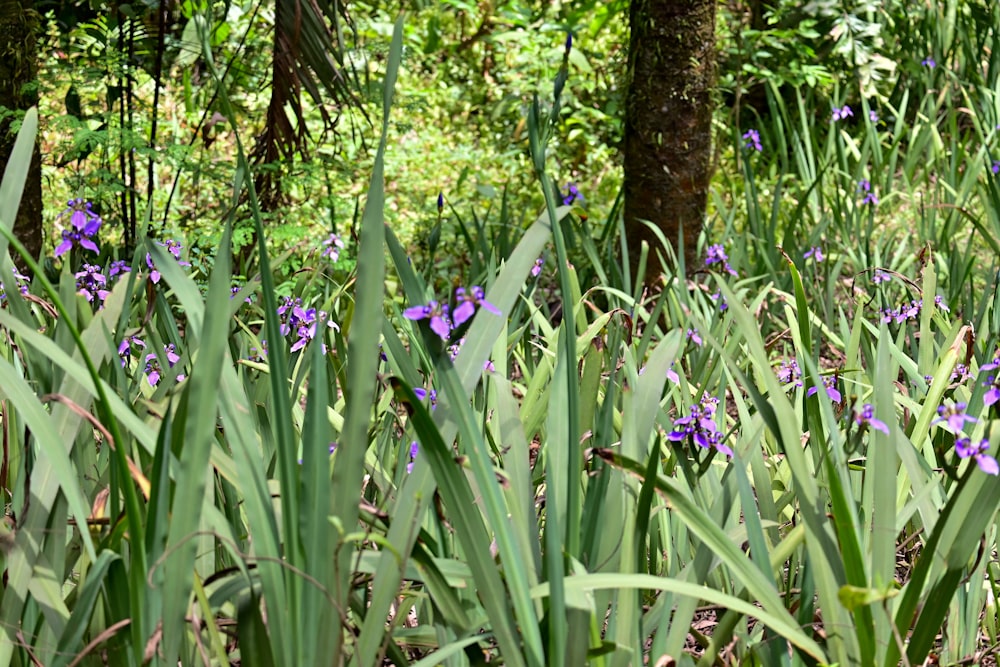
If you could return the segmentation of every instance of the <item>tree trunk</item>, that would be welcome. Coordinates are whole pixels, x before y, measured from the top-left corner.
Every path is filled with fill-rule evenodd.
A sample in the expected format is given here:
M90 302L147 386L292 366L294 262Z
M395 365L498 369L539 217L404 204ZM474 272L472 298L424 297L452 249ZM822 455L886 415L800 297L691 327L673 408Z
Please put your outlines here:
M714 45L716 0L632 0L630 13L629 86L627 98L624 149L625 225L632 268L636 269L642 240L650 244L650 258L645 275L637 277L651 284L659 278L662 268L656 257L657 249L665 253L655 233L640 221L652 222L676 248L682 237L688 272L695 268L696 242L704 221L711 170L711 124L713 105L715 50Z
M6 168L17 135L12 130L13 118L9 111L22 112L37 104L38 97L37 74L37 33L39 17L31 6L31 0L0 0L0 111L5 111L0 118L0 165ZM13 228L14 235L24 244L31 255L37 259L42 251L42 219L41 162L37 139L23 194ZM26 267L15 253L15 262L23 271Z

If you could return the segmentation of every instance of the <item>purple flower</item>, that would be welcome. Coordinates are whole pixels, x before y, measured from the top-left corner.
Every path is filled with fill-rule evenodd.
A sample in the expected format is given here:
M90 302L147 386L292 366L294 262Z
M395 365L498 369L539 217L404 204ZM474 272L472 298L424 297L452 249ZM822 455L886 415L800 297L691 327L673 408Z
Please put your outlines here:
M150 386L156 387L162 376L162 371L156 353L151 353L146 355L145 360L146 364L145 369ZM176 347L172 344L164 345L164 355L170 367L172 367L180 360L180 356L176 352ZM178 381L184 379L184 375L178 375Z
M991 475L996 475L1000 474L1000 466L995 458L986 453L989 449L989 441L984 439L975 445L971 443L970 438L962 438L956 439L955 449L958 456L962 459L972 457L974 458L979 468L985 473Z
M576 184L571 182L567 184L564 192L562 192L562 201L563 205L570 205L576 202L583 203L583 198Z
M108 267L108 278L115 278L131 271L131 268L125 260L113 260Z
M709 296L712 300L718 302L718 307L720 312L725 312L728 308L728 304L726 300L722 294L721 295L721 290Z
M452 314L454 326L460 326L466 321L471 318L477 307L481 308L497 316L502 316L501 311L485 299L484 290L478 286L473 286L467 290L462 287L457 288L455 293L456 305L455 309Z
M956 402L949 405L943 405L939 406L938 411L939 416L930 423L934 424L943 423L947 425L947 429L956 434L961 434L964 426L965 422L974 423L977 421L974 417L965 414L966 403L962 402Z
M432 300L427 305L411 307L403 311L403 316L408 319L415 321L423 319L429 319L429 327L443 340L447 341L452 327L448 317L448 306L440 304L436 301Z
M533 267L530 272L533 277L537 277L541 272L544 265L544 259L540 257L536 259Z
M835 122L854 116L853 112L850 106L845 105L841 108L833 108L832 113L832 121L830 122Z
M870 403L866 403L862 407L860 411L855 411L854 415L854 419L857 424L862 427L866 426L884 433L888 435L889 431L888 426L883 422L874 417L874 408Z
M243 287L237 285L231 286L231 294L230 299L234 298L242 291ZM252 300L249 295L244 297L243 301L248 304L252 304Z
M762 152L762 146L760 140L760 136L758 131L754 129L750 129L741 136L745 141L744 148L748 150L753 150L758 152Z
M78 293L84 296L88 302L94 303L96 297L99 302L103 302L110 293L106 288L107 279L101 272L101 267L84 263L83 270L75 274Z
M287 333L294 332L297 338L290 348L290 352L295 352L305 347L316 335L318 322L325 322L328 328L339 330L338 325L330 319L325 311L318 311L314 308L304 309L299 305L292 305L291 314L285 325L289 329ZM322 346L323 353L328 352L325 342Z
M679 417L673 421L673 430L666 435L668 439L675 442L682 442L689 439L702 448L709 449L713 448L727 456L732 456L734 452L724 443L725 435L720 432L714 419L718 399L704 394L700 402L690 407L688 416Z
M70 228L63 230L61 242L56 248L53 254L57 257L69 251L76 245L99 254L99 247L90 239L96 235L102 223L102 219L91 210L91 203L80 199L73 199L68 201L67 208L57 217L59 218L69 215Z
M873 190L870 181L866 179L861 179L858 184L858 192L864 195L861 201L861 205L876 205L879 203L879 199Z
M432 409L436 408L436 399L437 397L436 390L432 389L428 391L420 387L412 389L418 400L422 401L428 398L430 399L430 405Z
M132 353L132 349L133 347L145 349L146 345L144 341L134 335L124 337L118 348L118 355L121 359L121 364L124 368Z
M950 376L950 381L959 383L960 384L971 378L971 375L968 368L965 364L957 363Z
M16 267L12 267L13 274L15 278L15 281L21 294L25 295L28 293L29 289L28 285L30 281L28 277L20 273ZM6 294L5 289L2 283L0 283L0 301L6 298Z
M871 278L872 282L877 285L878 284L890 281L891 279L891 274L885 272L878 268L875 268Z
M670 366L667 370L665 374L667 378L673 383L679 385L680 383L680 378L678 374L674 368L677 362L672 362Z
M263 363L266 359L268 351L266 339L260 339L260 349L252 345L249 350L250 354L249 360Z
M801 386L800 377L801 379L801 371L795 359L788 359L783 360L776 372L776 377L781 383L786 384L795 383L795 386Z
M444 202L443 193L439 191L437 198L437 208L440 215L444 207Z
M705 264L709 265L720 262L724 263L728 261L728 256L725 251L723 245L719 244L709 245L706 254Z
M279 329L282 335L286 336L292 331L295 317L294 311L297 307L301 309L302 303L301 298L285 297L276 310L280 324Z
M181 250L183 246L178 242L172 239L169 239L163 243L157 242L157 244L165 248L178 262L179 266L190 266L190 262L180 261ZM156 267L151 255L147 252L146 259L147 266L150 270L150 280L155 284L159 282L162 276Z
M345 246L345 244L337 234L330 233L327 239L323 242L324 247L320 256L328 258L334 263L338 261L340 252Z
M837 375L833 375L823 376L821 380L826 394L830 400L836 403L840 403L842 399L842 395L837 388ZM807 391L807 397L818 393L818 387L814 386Z
M986 378L982 385L989 388L983 398L984 405L988 407L997 403L1000 399L1000 382L997 381L1000 374L994 373L990 373ZM980 366L980 371L994 371L1000 368L1000 348L995 352L991 361Z
M1000 174L1000 160L994 160L991 166L991 170L993 174Z
M419 452L419 445L418 441L411 441L409 449L409 460L407 464L406 469L407 474L412 473L416 458Z
M803 258L806 259L812 258L816 263L821 263L825 258L820 247L819 246L815 246L805 253L804 252Z
M686 334L687 338L693 342L696 345L700 347L703 343L703 341L699 334L698 330L694 328L688 328Z
M879 117L876 111L874 110L870 110L869 113L869 118L872 123L877 123L879 119Z
M921 65L928 68L928 69L932 69L936 67L936 62L931 56L927 56L921 61Z
M716 263L722 263L725 270L732 275L737 275L728 262L728 256L725 251L723 245L719 244L715 244L709 246L706 252L705 265L709 266Z

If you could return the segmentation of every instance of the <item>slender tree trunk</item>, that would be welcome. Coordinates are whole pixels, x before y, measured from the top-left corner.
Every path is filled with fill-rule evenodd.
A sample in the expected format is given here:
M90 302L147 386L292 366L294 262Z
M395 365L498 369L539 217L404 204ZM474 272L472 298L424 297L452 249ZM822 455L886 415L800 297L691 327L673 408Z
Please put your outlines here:
M31 0L0 0L0 111L4 112L0 118L0 165L6 168L17 135L12 130L13 117L10 112L24 111L37 104L38 97L37 74L37 42L38 14L32 9ZM23 243L34 258L39 258L42 248L42 220L41 163L39 148L36 142L22 198L13 229L15 236ZM24 264L15 256L16 263L24 270Z
M703 225L711 170L711 123L713 104L716 0L632 0L630 16L629 85L627 98L624 148L625 222L631 264L636 269L641 241L651 245L650 260L644 278L649 283L656 281L662 269L656 258L656 249L664 250L655 233L641 221L649 221L659 229L676 250L682 237L688 271L693 269L698 235Z

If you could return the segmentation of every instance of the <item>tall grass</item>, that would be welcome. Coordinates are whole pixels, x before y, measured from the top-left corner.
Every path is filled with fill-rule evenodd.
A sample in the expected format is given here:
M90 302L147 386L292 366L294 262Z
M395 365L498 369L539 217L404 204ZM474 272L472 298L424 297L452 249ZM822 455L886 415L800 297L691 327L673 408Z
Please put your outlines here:
M295 307L277 298L267 240L242 144L237 144L232 201L246 201L257 232L256 276L232 299L230 253L218 253L205 291L166 248L150 240L137 251L129 276L110 283L99 309L80 295L69 262L52 282L38 266L28 293L18 291L10 252L23 250L10 233L38 121L27 113L0 189L0 278L7 288L0 316L0 385L7 520L0 528L5 583L0 600L0 665L157 664L549 665L722 664L886 666L980 659L997 642L995 525L1000 489L987 471L995 440L991 387L998 336L994 250L998 247L995 74L960 96L922 89L855 107L855 122L814 125L829 112L814 92L771 89L770 127L760 126L765 152L752 154L733 131L743 166L713 200L734 276L717 263L664 278L664 289L645 295L616 255L623 228L615 216L597 226L578 205L563 205L545 154L558 125L562 71L551 100L535 100L528 119L532 165L547 206L521 231L504 206L494 219L450 210L437 234L456 228L472 261L469 274L438 282L384 223L384 157L403 42L398 22L387 62L382 135L358 228L357 271L339 283L321 265L297 286ZM234 121L223 79L208 60L224 111ZM138 334L146 350L120 353L122 341ZM963 458L962 434L988 448ZM963 99L973 127L958 127L958 99ZM925 78L954 93L943 70ZM441 332L445 303L456 327ZM459 322L467 296L476 314ZM964 249L947 246L954 238L973 239ZM145 253L163 279L153 282Z

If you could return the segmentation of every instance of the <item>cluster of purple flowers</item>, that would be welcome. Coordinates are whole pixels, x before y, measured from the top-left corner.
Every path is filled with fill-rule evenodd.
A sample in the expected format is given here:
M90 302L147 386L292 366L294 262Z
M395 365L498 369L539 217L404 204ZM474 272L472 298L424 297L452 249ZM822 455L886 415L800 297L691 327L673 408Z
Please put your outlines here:
M433 299L424 305L410 307L403 312L404 317L413 321L428 319L430 328L444 341L449 341L453 329L459 327L472 318L478 307L498 316L502 316L501 311L485 299L484 290L477 285L467 289L460 287L455 290L455 308L451 311L448 304L442 304Z
M154 387L158 384L162 375L162 369L155 353L148 353L145 358L145 372L147 376L149 384ZM180 359L173 344L168 344L164 346L164 355L167 360L169 367L172 368ZM184 374L177 376L178 381L184 380Z
M563 205L571 205L576 202L583 204L584 199L577 186L575 183L569 182L565 187L565 189L561 192Z
M879 204L879 200L875 192L873 191L871 182L866 179L861 179L858 184L858 191L861 196L861 205L871 205L873 206Z
M103 306L103 302L110 293L107 289L107 277L103 274L100 266L84 263L81 271L74 274L76 282L78 293L84 296L88 302L92 303L97 299Z
M834 107L832 111L832 118L831 122L836 122L854 116L853 110L847 105L842 106L844 107L838 108Z
M131 270L124 260L114 260L108 265L107 276L99 265L84 263L81 271L75 273L77 293L85 297L87 301L93 304L97 304L99 309L104 307L103 303L110 293L110 284L114 279L119 279Z
M754 129L750 129L742 135L742 139L745 141L744 148L747 150L752 150L758 152L762 152L762 145L760 140L760 136L758 131Z
M891 274L888 273L879 268L875 268L871 278L872 283L879 284L890 281L892 277Z
M722 244L715 244L709 246L706 252L705 265L710 266L717 263L721 263L725 271L732 275L737 275L736 271L732 268L728 261L728 257Z
M776 378L783 384L795 387L802 387L802 372L795 358L783 359L775 371ZM836 373L832 375L822 375L821 380L822 388L829 399L835 403L841 403L842 395L838 388L838 377ZM812 386L806 391L807 398L819 393L820 386Z
M323 249L320 256L330 259L331 263L336 263L339 259L340 251L344 249L345 245L342 239L336 233L330 233L327 239L323 243Z
M936 62L933 57L927 56L921 61L921 65L929 69L934 69L936 66Z
M825 258L821 248L818 246L813 246L803 255L803 259L813 259L814 262L819 263L823 262Z
M886 308L880 311L880 318L883 323L890 323L894 322L898 324L911 320L915 320L920 314L923 303L922 299L914 299L907 302L903 302L898 308ZM947 305L943 302L943 297L936 295L934 301L937 307L946 312L950 310Z
M287 336L294 334L295 338L289 352L295 352L305 347L309 342L315 338L318 324L325 323L327 328L339 330L338 325L330 319L328 313L312 308L304 308L302 300L298 298L286 297L278 308L277 313L281 322L280 329L282 335ZM322 346L323 353L327 353L327 347L324 342Z
M12 268L17 287L21 294L24 295L28 293L30 279L18 271L16 267ZM5 286L0 282L0 303L6 298Z
M136 335L129 335L124 337L120 344L117 351L123 367L127 366L132 355L141 355L141 351L146 349L146 343ZM145 354L144 360L144 372L151 387L156 387L161 379L163 371L156 352ZM173 344L166 344L163 349L163 355L171 368L181 359ZM177 377L178 382L186 377L182 374Z
M998 382L998 373L991 372L983 383L983 386L989 388L983 398L984 405L988 407L997 403L1000 399L1000 382ZM981 371L995 371L1000 367L1000 348L995 352L991 361L979 367Z
M802 386L801 379L801 371L796 359L790 358L788 359L783 359L779 366L775 372L776 376L781 383L786 384L790 384L794 383L794 386L798 387Z
M938 406L938 416L931 424L941 424L950 432L956 436L955 447L956 453L960 459L973 458L980 469L986 474L995 475L1000 474L1000 466L995 458L987 454L989 447L989 440L983 439L977 444L972 443L971 439L964 434L963 430L966 423L976 423L978 420L966 413L967 404L963 402L955 402Z
M67 207L57 218L69 217L69 228L63 230L61 243L56 248L53 254L57 257L71 250L75 247L80 247L95 253L100 253L99 248L92 239L97 233L102 223L102 219L92 211L92 204L80 198L69 200Z
M190 263L180 259L183 246L177 240L169 239L162 243L158 242L156 244L165 248L178 262L179 266L190 266ZM146 253L146 262L147 266L150 270L150 280L154 283L158 283L162 277L149 253Z
M718 403L718 399L704 394L700 402L689 407L687 416L679 417L673 421L673 430L666 435L668 439L675 442L682 442L689 439L699 446L707 449L712 448L727 456L732 456L733 452L724 442L725 436L719 430L714 418Z

